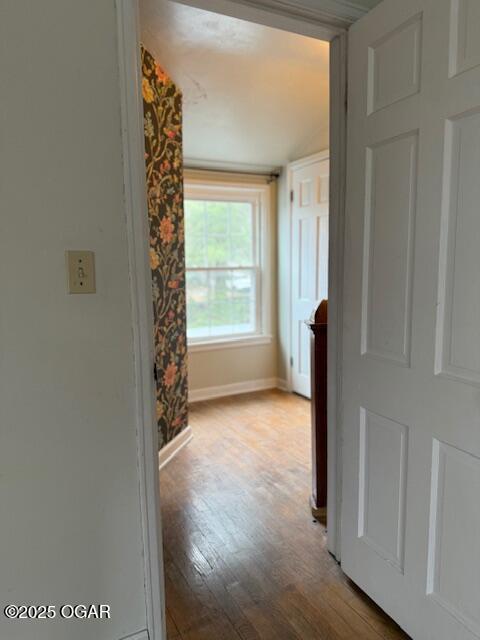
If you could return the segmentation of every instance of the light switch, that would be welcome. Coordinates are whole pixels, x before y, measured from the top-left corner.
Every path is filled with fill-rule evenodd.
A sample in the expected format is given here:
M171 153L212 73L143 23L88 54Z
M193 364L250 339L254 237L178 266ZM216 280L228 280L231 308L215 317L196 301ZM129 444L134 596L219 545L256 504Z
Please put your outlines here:
M94 252L90 251L66 251L66 256L68 280L68 292L72 294L96 293L95 276L95 263Z

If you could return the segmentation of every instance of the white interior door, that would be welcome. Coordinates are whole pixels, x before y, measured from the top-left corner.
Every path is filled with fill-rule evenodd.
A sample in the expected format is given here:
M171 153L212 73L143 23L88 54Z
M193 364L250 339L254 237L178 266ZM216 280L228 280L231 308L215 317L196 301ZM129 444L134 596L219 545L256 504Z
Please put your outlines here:
M386 0L351 29L349 40L349 102L344 321L342 562L345 572L369 594L416 640L470 640L480 637L480 95L480 0Z
M305 324L320 301L328 297L328 223L329 201L329 159L325 158L306 163L291 165L292 205L292 333L291 376L292 390L309 398L311 394L310 383L310 330Z

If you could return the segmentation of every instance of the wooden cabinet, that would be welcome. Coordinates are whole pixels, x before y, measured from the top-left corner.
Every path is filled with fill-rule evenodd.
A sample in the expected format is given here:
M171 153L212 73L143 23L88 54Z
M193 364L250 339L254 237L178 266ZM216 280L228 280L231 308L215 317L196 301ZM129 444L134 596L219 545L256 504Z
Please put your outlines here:
M311 331L311 410L312 422L311 426L312 432L312 486L311 505L313 516L326 524L327 490L327 328L328 300L323 300L307 323Z

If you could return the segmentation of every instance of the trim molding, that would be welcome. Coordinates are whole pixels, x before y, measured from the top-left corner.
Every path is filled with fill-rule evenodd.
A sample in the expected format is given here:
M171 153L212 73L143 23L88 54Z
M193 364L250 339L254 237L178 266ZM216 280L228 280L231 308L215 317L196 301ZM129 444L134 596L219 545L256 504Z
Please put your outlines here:
M316 162L327 160L330 158L330 149L326 149L321 151L305 157L299 159L291 162L287 165L290 171L297 170L305 167Z
M341 557L341 516L342 494L342 431L343 427L342 402L343 325L343 275L346 177L347 131L347 79L348 37L344 34L332 40L330 51L330 110L331 114L330 125L330 206L329 229L329 282L327 358L328 362L327 389L328 414L327 418L328 442L328 481L327 510L328 527L327 544L328 549L340 563Z
M243 4L255 6L268 10L275 10L285 15L289 16L327 24L338 27L345 27L350 25L359 19L368 12L368 9L361 7L358 3L348 0L317 0L317 6L313 7L291 0L236 0Z
M188 171L210 172L218 172L234 174L253 175L269 177L272 174L280 171L281 167L266 165L259 165L243 163L227 162L221 162L209 160L205 160L194 158L184 158L184 169L186 174Z
M258 391L278 388L286 391L286 382L277 378L270 378L268 379L262 379L211 387L193 390L189 392L189 403L193 403L211 399L236 395Z
M166 640L163 552L160 510L158 456L158 438L156 424L153 366L154 357L153 338L153 308L151 296L151 276L148 258L148 221L145 182L143 119L143 105L141 101L141 70L139 54L139 10L137 0L115 0L117 19L117 37L119 73L119 91L121 114L125 218L129 263L131 314L132 325L135 393L135 422L137 441L137 467L143 548L146 620L147 631L130 637L136 640Z
M341 7L340 3L345 0L316 0L328 6L330 10L301 6L292 0L174 0L179 3L264 25L311 37L329 41L347 29L355 19L347 19L335 15L334 7L343 14L346 14L345 6ZM351 7L348 13L352 11Z
M235 0L235 4L268 14L275 14L285 19L317 25L337 31L331 35L337 35L341 31L347 29L355 22L366 14L370 10L354 0L316 0L315 6L294 0ZM232 15L228 0L177 0L178 2L221 13Z
M187 426L184 430L179 433L174 439L169 442L158 452L159 470L165 467L179 452L185 446L192 440L193 436L192 430L190 426Z
M144 630L139 632L132 635L127 636L121 639L122 640L149 640L149 638L147 630Z
M190 168L185 168L184 173L184 181L197 184L203 184L207 181L211 183L221 185L233 182L241 186L246 185L255 188L260 185L270 184L276 175L271 173L258 173L224 170L217 170Z

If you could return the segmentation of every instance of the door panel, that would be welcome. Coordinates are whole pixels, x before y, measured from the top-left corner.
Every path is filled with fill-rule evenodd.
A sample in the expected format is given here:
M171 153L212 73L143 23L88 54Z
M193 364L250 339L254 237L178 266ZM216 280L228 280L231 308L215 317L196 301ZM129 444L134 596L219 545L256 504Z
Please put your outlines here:
M441 247L443 260L439 281L442 304L439 310L437 344L437 373L442 373L476 384L480 383L480 301L476 295L478 284L476 278L470 278L471 269L480 274L480 217L477 212L480 199L480 184L478 168L480 164L480 111L447 120L446 125L445 164L443 207L444 214L441 226Z
M403 572L406 484L408 427L368 411L361 407L360 412L359 488L358 529L358 537L373 548L376 552L400 572Z
M342 564L345 572L372 597L416 640L472 640L480 635L480 498L480 289L478 285L480 233L480 2L476 0L386 0L351 28L349 39L349 92L344 307Z
M411 285L413 254L413 238L416 201L417 155L418 133L414 132L382 142L366 149L366 200L365 215L363 316L362 335L362 353L382 357L407 366L410 360Z
M476 0L453 0L452 5L452 12L450 42L450 74L452 76L474 67L480 65L480 40L478 37L478 26L480 22L480 3Z
M311 162L292 169L292 189L293 193L292 214L292 390L310 398L310 331L305 324L320 301L328 296L328 248L329 160L325 159Z
M433 458L431 512L427 593L475 634L480 637L480 610L478 596L480 589L480 548L478 542L478 532L480 528L480 501L462 500L466 487L470 487L480 496L480 459L445 443L434 441L434 454ZM463 544L459 546L460 539Z
M420 88L420 79L422 40L422 15L418 14L382 37L369 47L368 73L369 93L368 97L369 103L368 109L370 114L418 92Z

